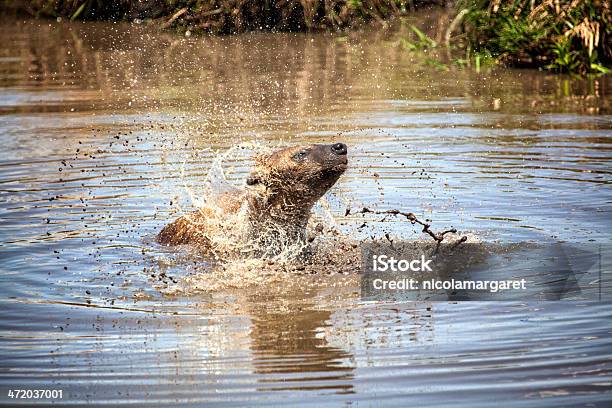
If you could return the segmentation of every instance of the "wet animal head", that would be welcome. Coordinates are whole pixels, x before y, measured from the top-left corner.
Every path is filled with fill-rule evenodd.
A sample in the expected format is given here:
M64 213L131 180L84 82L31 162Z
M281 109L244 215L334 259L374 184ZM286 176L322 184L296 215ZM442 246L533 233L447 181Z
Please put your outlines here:
M330 189L347 168L347 146L341 142L329 145L317 144L311 145L290 147L268 154L261 155L256 158L256 166L247 180L247 185L265 189L267 195L273 201L284 201L292 205L298 205L310 207Z

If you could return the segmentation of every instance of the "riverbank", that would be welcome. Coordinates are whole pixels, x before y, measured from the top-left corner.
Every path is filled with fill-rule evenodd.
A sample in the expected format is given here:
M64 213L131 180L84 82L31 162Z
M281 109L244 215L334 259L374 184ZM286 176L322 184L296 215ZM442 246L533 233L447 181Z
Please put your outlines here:
M481 60L492 60L509 66L522 67L537 67L559 72L566 72L578 74L602 74L609 73L612 60L612 16L610 2L597 0L460 0L457 5L457 14L449 29L448 41L454 27L463 26L455 44L466 53L466 59L477 58Z
M477 68L489 64L536 68L581 75L608 74L612 63L612 14L609 2L598 0L336 0L293 0L269 2L189 0L114 0L107 2L92 0L53 0L13 1L5 0L2 4L3 11L26 15L38 18L54 18L60 20L93 20L132 21L154 25L188 36L207 33L216 34L235 34L250 31L346 31L369 25L387 27L413 13L418 8L446 6L445 12L451 18L443 18L430 27L432 31L443 32L443 37L436 40L424 36L417 30L405 38L408 51L438 48L444 48L446 58L431 61L441 67L448 64Z
M5 0L3 6L31 16L88 20L148 20L159 23L163 28L172 28L182 32L198 33L231 34L257 30L284 31L328 30L340 30L352 28L371 22L377 22L384 25L386 20L408 14L418 8L435 5L440 6L451 4L450 0L291 0L284 1L208 0L115 0L104 2L93 0L57 0L9 1Z

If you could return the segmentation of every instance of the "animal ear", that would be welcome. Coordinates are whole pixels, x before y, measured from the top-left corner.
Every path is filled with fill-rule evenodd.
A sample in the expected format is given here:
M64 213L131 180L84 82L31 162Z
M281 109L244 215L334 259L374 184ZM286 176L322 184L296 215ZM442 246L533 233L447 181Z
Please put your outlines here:
M258 184L262 181L261 180L258 175L254 174L251 174L246 180L246 184L250 186Z
M266 172L262 171L261 172L261 169L254 168L249 175L246 180L246 184L249 186L262 185L266 185L267 177Z

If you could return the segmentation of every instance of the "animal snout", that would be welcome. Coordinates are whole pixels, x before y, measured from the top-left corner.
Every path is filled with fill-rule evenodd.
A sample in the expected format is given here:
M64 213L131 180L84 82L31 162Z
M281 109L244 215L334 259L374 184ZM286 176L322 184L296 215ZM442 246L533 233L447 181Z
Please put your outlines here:
M335 145L334 143L331 147L332 152L337 155L346 155L347 153L347 148L346 144L342 143L336 143Z

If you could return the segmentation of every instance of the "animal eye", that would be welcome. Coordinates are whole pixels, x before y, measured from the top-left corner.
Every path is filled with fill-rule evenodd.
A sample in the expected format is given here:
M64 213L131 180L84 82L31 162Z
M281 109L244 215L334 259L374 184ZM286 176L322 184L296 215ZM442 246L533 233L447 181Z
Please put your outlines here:
M308 154L308 152L306 151L301 151L295 154L294 153L293 159L296 161L303 161L306 157Z

